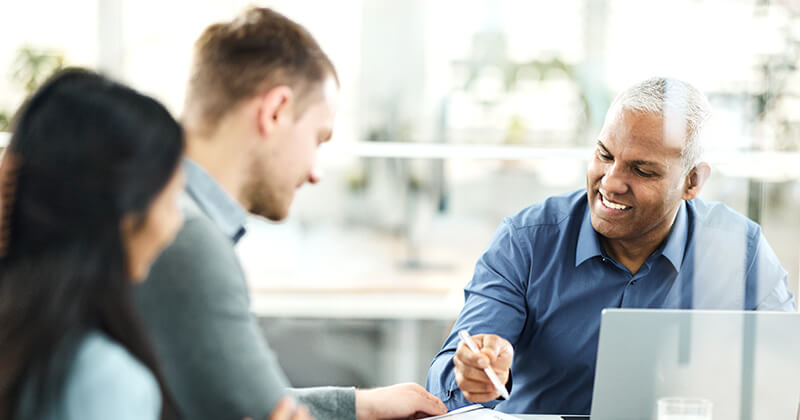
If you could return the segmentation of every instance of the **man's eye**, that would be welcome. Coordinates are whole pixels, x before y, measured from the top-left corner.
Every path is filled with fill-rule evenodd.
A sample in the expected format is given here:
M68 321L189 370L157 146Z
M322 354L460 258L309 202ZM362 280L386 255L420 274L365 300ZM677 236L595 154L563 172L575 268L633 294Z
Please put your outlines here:
M634 168L634 172L638 175L644 177L650 177L654 176L654 174L647 172L644 171L638 168Z
M597 154L600 159L605 161L609 161L613 160L612 156L609 155L601 152L598 152Z

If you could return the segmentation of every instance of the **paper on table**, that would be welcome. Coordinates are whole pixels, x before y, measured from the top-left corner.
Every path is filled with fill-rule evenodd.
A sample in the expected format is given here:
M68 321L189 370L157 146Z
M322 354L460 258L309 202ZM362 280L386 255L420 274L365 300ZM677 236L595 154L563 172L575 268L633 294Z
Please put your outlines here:
M473 404L449 412L443 415L425 418L425 420L445 419L454 420L518 420L517 418L485 407L479 404Z

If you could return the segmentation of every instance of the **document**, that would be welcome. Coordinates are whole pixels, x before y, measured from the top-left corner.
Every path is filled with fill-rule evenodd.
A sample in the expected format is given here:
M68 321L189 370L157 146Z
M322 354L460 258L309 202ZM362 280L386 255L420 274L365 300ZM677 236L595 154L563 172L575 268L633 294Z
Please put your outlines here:
M433 417L429 417L424 420L444 419L451 420L519 420L516 417L487 408L479 404L474 404L451 411L443 415Z

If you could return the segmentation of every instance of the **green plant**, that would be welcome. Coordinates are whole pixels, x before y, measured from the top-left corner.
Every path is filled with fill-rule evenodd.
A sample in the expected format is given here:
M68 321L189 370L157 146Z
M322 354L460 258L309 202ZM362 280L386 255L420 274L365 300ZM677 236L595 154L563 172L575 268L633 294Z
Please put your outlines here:
M0 132L5 131L7 130L10 123L10 117L7 113L0 111Z
M53 74L64 68L64 60L61 54L34 49L30 47L22 47L18 52L14 64L13 79L22 85L29 96L32 93L45 81Z
M12 81L22 86L25 91L26 95L30 95L43 83L56 72L64 68L64 59L62 54L54 52L36 49L27 46L19 49L13 63L11 76ZM6 131L10 123L11 113L7 111L0 111L0 131Z

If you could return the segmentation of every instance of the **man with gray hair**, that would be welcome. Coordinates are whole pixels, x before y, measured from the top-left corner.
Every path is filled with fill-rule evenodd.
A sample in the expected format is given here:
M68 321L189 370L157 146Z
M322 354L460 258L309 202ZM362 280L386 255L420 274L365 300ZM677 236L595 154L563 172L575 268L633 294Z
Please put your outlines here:
M794 297L787 287L787 274L762 234L760 226L721 203L706 202L697 197L711 172L709 164L701 161L700 132L711 111L704 95L686 82L665 78L653 78L632 86L619 95L610 107L588 168L586 189L551 198L529 207L503 221L476 266L473 279L465 286L465 305L443 347L432 362L426 388L451 408L474 401L510 413L588 414L590 409L601 314L604 308L734 309L796 311ZM482 369L491 366L510 393L509 400L501 400ZM459 329L469 330L480 351L474 353L457 338Z

